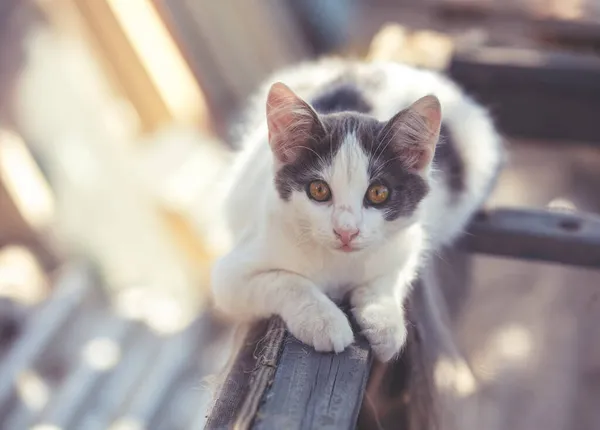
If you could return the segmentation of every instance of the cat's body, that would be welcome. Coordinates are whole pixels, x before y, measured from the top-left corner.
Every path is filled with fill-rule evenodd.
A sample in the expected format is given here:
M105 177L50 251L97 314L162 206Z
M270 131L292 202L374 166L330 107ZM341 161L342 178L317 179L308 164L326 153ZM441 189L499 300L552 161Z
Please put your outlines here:
M213 271L213 289L217 306L236 319L247 320L279 313L295 336L319 350L342 351L354 337L344 314L332 303L348 295L356 318L380 359L387 360L398 352L406 338L402 305L419 268L429 252L449 243L461 233L473 212L482 204L494 182L503 158L500 140L485 110L465 96L455 85L439 75L392 63L370 64L328 60L288 69L272 77L269 82L281 81L290 87L266 85L256 96L242 144L242 151L233 172L225 211L234 244L232 250L217 263ZM441 138L432 163L432 159L441 127ZM268 98L267 122L263 108ZM304 105L294 93L313 107ZM444 120L440 125L440 103Z

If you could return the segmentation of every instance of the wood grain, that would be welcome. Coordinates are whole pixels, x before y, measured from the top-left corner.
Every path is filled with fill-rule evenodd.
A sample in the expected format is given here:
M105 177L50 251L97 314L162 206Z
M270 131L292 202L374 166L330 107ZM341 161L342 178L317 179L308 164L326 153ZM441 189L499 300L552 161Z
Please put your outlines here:
M286 338L281 358L270 390L263 400L263 404L258 411L253 428L258 430L293 429L351 429L355 427L372 361L370 349L366 340L362 337L342 353L338 354L317 353L288 334Z

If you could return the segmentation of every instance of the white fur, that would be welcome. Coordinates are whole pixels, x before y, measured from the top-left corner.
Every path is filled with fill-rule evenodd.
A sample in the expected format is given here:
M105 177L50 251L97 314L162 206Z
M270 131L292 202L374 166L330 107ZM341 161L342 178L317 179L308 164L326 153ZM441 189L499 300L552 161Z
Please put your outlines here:
M451 82L437 74L393 63L367 64L328 60L290 69L273 76L256 98L256 107L248 122L250 128L243 139L243 149L233 170L225 212L233 240L232 250L217 262L213 270L212 285L216 306L237 320L245 321L277 314L283 318L292 334L321 351L341 351L353 341L353 334L346 317L333 302L349 294L354 316L380 359L386 361L398 353L407 338L402 305L426 252L448 244L461 233L473 212L482 204L503 158L500 140L485 110L468 98ZM354 134L350 131L323 178L330 186L334 198L329 203L315 203L302 192L293 192L289 203L280 199L273 184L274 164L268 143L264 112L267 88L273 82L281 80L306 100L350 67L360 76L379 80L378 88L368 94L378 119L385 120L430 92L440 99L444 119L466 163L466 191L454 201L442 177L434 169L428 174L431 190L412 217L389 222L384 220L381 211L363 206L364 194L368 187L367 158ZM338 243L332 229L340 227L359 228L360 233L353 243L359 250L350 254L335 249Z

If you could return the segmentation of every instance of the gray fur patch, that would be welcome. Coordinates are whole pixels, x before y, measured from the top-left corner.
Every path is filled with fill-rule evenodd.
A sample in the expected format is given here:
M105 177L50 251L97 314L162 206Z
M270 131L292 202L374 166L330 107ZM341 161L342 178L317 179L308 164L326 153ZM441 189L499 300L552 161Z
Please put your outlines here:
M438 144L434 158L435 167L444 172L450 191L456 196L465 190L465 168L464 161L456 146L456 143L448 127L443 124L441 128L440 137L441 142Z
M331 86L321 94L313 99L311 103L317 113L324 114L340 112L352 112L367 113L371 111L372 107L363 95L359 88L351 82L344 80L340 80Z

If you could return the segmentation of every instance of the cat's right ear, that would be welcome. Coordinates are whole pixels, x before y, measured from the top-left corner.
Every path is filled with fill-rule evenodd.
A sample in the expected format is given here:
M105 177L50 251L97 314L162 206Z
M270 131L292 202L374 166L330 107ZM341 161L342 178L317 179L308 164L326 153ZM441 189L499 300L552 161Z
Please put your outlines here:
M434 156L435 150L439 137L442 116L441 105L437 97L433 95L427 95L418 100L406 109L400 112L390 119L381 133L384 139L384 144L391 143L391 148L397 152L399 158L409 169L421 172L425 171L429 168Z
M307 140L322 132L323 128L318 116L314 110L288 87L279 82L272 85L268 94L266 110L269 138L269 143L273 153L278 161L284 164L292 162L298 155L305 145Z

